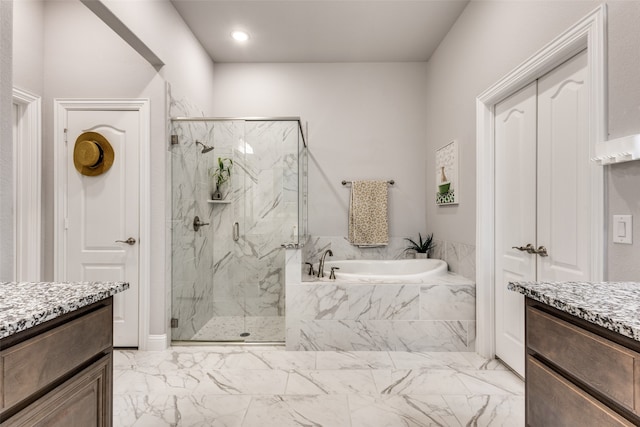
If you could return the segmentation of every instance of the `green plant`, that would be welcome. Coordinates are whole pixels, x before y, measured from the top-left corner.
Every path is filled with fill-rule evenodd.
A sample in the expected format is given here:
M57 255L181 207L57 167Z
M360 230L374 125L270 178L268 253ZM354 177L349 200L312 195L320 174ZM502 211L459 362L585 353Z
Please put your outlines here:
M231 171L233 164L233 160L228 158L224 158L218 157L218 164L217 168L210 168L210 176L213 177L216 184L216 188L220 188L220 186L229 180L231 176Z
M433 240L433 233L426 235L424 240L419 232L419 238L417 242L409 238L404 238L411 244L404 251L414 251L418 253L427 253L436 246Z

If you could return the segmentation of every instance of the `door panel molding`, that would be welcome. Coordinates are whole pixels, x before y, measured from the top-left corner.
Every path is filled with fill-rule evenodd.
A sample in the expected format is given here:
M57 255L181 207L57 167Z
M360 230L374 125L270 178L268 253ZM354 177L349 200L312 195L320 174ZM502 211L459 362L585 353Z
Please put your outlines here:
M66 243L64 237L66 208L65 203L67 196L66 192L67 154L65 139L65 128L69 111L134 111L138 113L139 127L139 219L139 259L138 263L139 273L139 317L138 322L139 350L146 350L149 339L150 293L150 214L150 103L149 99L54 99L54 106L54 203L54 279L57 280L65 275L65 265ZM74 142L68 141L69 145Z
M495 308L494 304L495 254L494 226L495 210L494 173L495 167L494 132L493 125L495 117L494 108L498 102L542 76L581 51L587 48L587 66L589 78L589 145L592 158L595 144L604 140L606 136L606 5L601 5L563 33L538 52L476 98L477 172L476 257L477 329L476 350L482 356L491 358L495 356ZM591 280L601 280L604 276L604 261L605 255L604 235L606 224L604 220L604 171L594 163L591 167L589 176L592 192L589 208L592 213L590 226L592 233Z

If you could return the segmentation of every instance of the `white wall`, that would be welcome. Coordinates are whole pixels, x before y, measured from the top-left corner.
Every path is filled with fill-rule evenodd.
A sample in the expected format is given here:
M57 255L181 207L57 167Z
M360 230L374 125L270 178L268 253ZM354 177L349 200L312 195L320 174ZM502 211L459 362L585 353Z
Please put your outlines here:
M44 5L42 1L15 1L13 11L13 68L14 72L13 79L13 86L25 90L37 96L42 96L44 91L43 85L44 69Z
M309 233L316 236L346 236L349 189L341 185L342 179L394 179L396 183L390 190L390 235L398 237L417 236L417 232L425 233L425 184L426 98L426 63L328 63L298 64L287 63L283 64L217 64L214 82L214 116L299 116L309 124Z
M0 1L0 201L0 281L9 281L14 280L14 265L15 255L13 229L14 231L13 202L13 157L12 120L12 8L12 1Z
M476 117L475 98L494 83L595 7L596 2L476 1L469 4L429 61L427 85L428 100L427 143L427 160L431 172L434 162L436 149L454 139L459 140L460 154L460 205L437 207L427 195L427 228L436 231L445 240L475 245L476 193ZM427 176L427 194L433 193L435 186L435 174L430 172Z
M609 17L608 45L609 69L609 138L615 138L640 133L640 74L637 70L640 66L640 33L637 29L640 18L640 2L610 2L608 7ZM608 238L608 280L640 280L640 206L640 161L606 167L608 200L608 209L606 217L607 225L611 230L613 214L633 214L634 228L632 245L614 244L610 232Z
M212 88L213 82L214 63L205 51L179 14L168 0L103 0L104 4L131 30L166 64L159 72L172 86L172 93L188 97L189 101L205 111L211 111L213 104Z

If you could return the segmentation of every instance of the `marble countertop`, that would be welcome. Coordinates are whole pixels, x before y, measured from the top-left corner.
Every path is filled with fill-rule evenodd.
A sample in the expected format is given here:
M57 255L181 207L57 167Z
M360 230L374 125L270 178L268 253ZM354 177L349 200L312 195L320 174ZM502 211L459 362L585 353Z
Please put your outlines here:
M530 298L635 340L640 341L640 282L603 282L599 283L585 282L510 282L507 289L521 293Z
M52 282L0 282L0 339L4 338L96 302L110 297L129 288L129 284L125 282L72 282L68 283Z

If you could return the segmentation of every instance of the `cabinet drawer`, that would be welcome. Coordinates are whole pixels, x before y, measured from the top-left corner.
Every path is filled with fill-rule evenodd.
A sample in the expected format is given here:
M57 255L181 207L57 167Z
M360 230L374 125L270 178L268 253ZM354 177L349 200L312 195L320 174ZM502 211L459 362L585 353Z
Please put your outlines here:
M637 407L634 401L634 364L640 362L639 354L599 336L531 307L527 307L527 346L529 350L538 354L575 378L638 414Z
M10 407L50 384L112 346L112 306L106 306L72 321L0 352L4 395L0 408L5 409Z
M527 378L526 385L527 403L526 414L527 426L534 427L546 427L550 426L559 427L571 427L575 426L586 427L600 427L604 426L613 427L631 426L635 425L588 394L554 372L530 356L527 356Z

